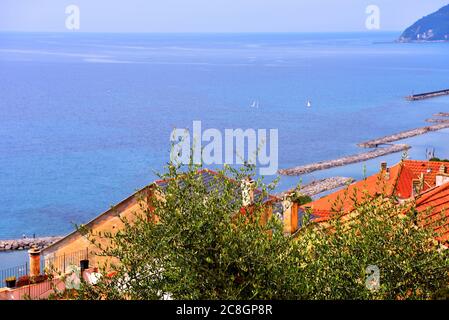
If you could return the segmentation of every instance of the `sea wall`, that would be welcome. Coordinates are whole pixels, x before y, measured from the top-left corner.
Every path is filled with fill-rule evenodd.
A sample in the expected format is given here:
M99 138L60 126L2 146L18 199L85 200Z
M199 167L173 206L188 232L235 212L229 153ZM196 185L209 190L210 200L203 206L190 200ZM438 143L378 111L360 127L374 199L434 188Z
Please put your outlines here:
M63 237L42 237L40 238L27 238L8 240L0 240L0 251L23 250L27 250L33 247L40 249L42 249L47 246L61 239Z

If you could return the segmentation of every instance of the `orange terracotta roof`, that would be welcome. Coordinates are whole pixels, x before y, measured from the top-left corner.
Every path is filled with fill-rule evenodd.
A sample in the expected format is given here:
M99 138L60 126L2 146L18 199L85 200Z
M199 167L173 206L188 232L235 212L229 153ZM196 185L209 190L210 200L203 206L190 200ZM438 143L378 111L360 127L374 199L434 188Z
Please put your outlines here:
M315 217L318 219L328 216L333 212L338 211L349 212L353 210L356 204L366 201L369 198L383 193L389 196L393 195L398 180L401 172L401 163L388 169L389 175L385 172L380 172L365 179L351 184L348 188L338 191L306 205L302 206L303 209L307 208L311 208Z
M440 186L430 189L420 195L416 202L416 209L420 214L418 220L421 226L426 227L432 227L438 235L438 240L443 241L449 241L449 182Z
M424 181L423 192L431 188L435 187L436 175L438 174L439 170L442 165L449 167L449 163L441 162L424 161L408 160L403 161L404 167L411 171L412 179L415 180L420 179L422 173L424 177Z
M413 182L415 175L412 170L405 165L403 163L401 172L396 185L395 192L394 194L399 198L404 199L408 199L412 197L413 195Z
M404 160L388 169L389 177L384 173L380 172L365 179L354 183L346 189L335 192L315 201L303 206L302 209L311 208L317 222L325 220L330 216L332 212L338 211L349 212L353 210L356 204L364 201L368 198L383 193L388 196L394 195L401 199L409 199L413 197L413 180L419 180L423 178L424 183L422 191L424 192L434 187L436 183L436 176L442 164L449 167L449 163L409 160Z

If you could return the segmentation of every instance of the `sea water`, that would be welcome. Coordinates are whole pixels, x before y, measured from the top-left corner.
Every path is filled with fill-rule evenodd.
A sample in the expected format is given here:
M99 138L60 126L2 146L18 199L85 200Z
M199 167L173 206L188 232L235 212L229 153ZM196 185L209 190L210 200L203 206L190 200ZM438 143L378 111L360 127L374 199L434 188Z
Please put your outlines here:
M74 224L88 221L156 178L155 171L160 172L169 160L170 134L174 128L191 127L194 120L201 120L204 127L222 130L229 128L279 129L279 167L285 168L344 156L363 151L356 146L358 142L426 125L425 119L438 112L449 112L449 97L413 102L406 101L404 97L413 93L449 88L449 44L401 44L393 42L400 33L272 34L117 34L61 33L0 33L0 239L18 238L24 235L61 235L72 231ZM368 175L377 171L381 160L387 160L391 164L399 162L401 153L366 162L314 173L301 177L282 177L278 190L284 190L298 183L336 175L362 177L364 164ZM425 159L425 148L434 147L438 157L449 157L449 132L445 130L403 141L412 145L409 156L415 159ZM260 108L250 108L253 101L258 101Z

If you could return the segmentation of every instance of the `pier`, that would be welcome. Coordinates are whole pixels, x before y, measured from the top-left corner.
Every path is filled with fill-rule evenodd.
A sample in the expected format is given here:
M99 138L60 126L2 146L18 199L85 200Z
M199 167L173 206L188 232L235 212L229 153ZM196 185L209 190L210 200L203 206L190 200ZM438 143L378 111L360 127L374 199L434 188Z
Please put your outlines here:
M412 96L407 96L406 99L410 101L414 101L432 98L448 95L449 95L449 89L444 89L446 90L442 90L424 93L411 95Z
M376 149L368 152L353 155L344 157L337 159L326 161L319 162L307 165L299 166L294 168L288 169L282 169L278 171L280 175L293 176L297 176L309 173L316 171L323 170L346 165L365 161L386 155L403 151L405 151L411 148L409 145L403 144L396 144L398 145L393 145Z

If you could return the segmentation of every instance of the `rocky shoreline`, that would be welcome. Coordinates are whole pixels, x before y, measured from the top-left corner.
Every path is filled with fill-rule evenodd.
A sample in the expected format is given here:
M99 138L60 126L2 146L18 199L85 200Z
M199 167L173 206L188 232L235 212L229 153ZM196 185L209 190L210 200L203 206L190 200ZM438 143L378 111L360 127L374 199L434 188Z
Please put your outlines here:
M57 241L63 237L41 237L39 238L27 238L8 240L0 240L0 252L9 251L14 251L27 250L33 247L38 249L42 249Z

